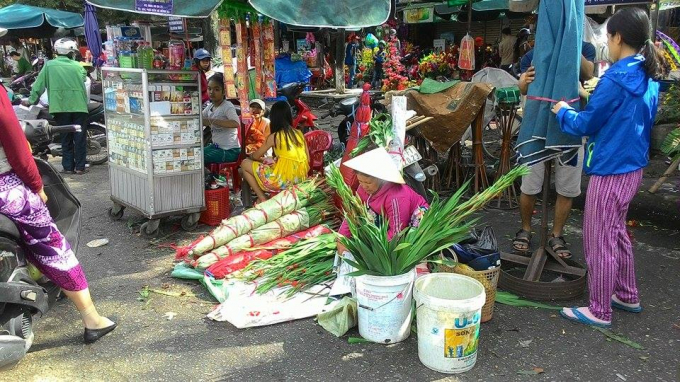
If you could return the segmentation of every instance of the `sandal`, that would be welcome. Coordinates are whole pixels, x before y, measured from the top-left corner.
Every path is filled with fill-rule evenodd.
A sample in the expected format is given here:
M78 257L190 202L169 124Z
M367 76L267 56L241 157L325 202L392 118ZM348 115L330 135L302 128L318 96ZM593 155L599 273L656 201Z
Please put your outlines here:
M576 322L590 326L602 328L611 328L611 322L603 321L596 321L589 318L575 307L573 308L565 308L560 311L560 315L565 318L571 321Z
M548 242L548 244L553 251L562 259L570 259L572 256L572 254L566 245L566 241L564 240L563 236L553 236Z
M529 251L530 244L532 236L531 232L527 231L521 228L516 234L514 239L512 243L514 251L524 253Z

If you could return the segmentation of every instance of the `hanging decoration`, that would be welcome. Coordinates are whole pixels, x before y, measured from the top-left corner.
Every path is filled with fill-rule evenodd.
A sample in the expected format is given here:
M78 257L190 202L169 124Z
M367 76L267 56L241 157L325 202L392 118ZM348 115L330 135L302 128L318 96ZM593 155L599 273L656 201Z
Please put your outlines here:
M237 61L236 86L241 109L241 116L242 120L250 119L249 102L249 87L248 64L248 59L247 55L248 49L248 31L245 19L241 19L236 22L236 35L237 39L236 54Z
M277 87L275 77L275 57L274 32L273 23L266 19L262 26L262 40L264 64L264 74L263 78L264 84L264 94L265 98L272 98L276 97Z
M224 81L226 94L227 98L237 98L237 93L235 84L235 80L233 68L231 33L231 29L230 20L223 18L220 22L219 42L221 47L222 56L224 71Z
M460 48L458 64L459 68L465 70L474 70L475 66L475 42L473 38L469 34L465 34L467 35L462 39Z
M251 63L255 69L255 91L258 97L262 97L264 88L262 44L262 24L258 21L253 21L252 26L253 50L252 48L253 53L251 57Z

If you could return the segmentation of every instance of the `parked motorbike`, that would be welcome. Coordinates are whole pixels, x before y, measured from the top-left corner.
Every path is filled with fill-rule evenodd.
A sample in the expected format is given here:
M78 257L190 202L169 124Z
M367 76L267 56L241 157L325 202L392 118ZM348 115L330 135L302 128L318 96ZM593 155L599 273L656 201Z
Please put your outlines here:
M88 116L83 126L85 127L87 151L87 162L91 165L97 165L105 163L108 159L107 143L106 138L106 128L104 118L104 108L102 103L98 102L90 102L88 105ZM33 151L33 155L45 160L48 158L48 154L57 157L62 156L61 134L57 133L50 137L50 141L46 142L42 141L35 145L32 145ZM42 109L39 113L37 119L28 121L33 124L52 125L56 124L53 118L46 109Z
M346 145L351 126L353 124L355 116L355 112L358 108L360 103L360 98L357 96L344 99L337 103L329 113L329 114L322 117L323 119L329 115L334 117L341 115L346 116L338 125L337 130L339 141L344 145ZM384 98L380 93L371 94L371 108L376 114L388 112L386 106L379 102L380 100Z
M299 129L304 133L316 129L316 125L315 121L318 119L312 112L310 107L300 99L300 96L307 84L303 82L299 82L295 83L289 83L277 89L277 96L285 96L293 111L293 127Z
M23 358L31 346L34 338L33 321L35 317L44 315L58 298L60 294L60 289L44 277L30 270L25 257L18 228L8 217L0 215L0 370L11 368ZM48 198L47 206L57 226L71 245L73 250L77 252L80 227L80 211L81 205L57 170L47 162L36 157L36 164L41 175ZM74 125L62 126L36 126L26 123L22 123L26 137L32 145L50 139L54 134L74 132L80 128Z
M410 138L407 134L402 156L404 160L404 180L412 189L422 196L427 199L428 196L424 186L426 176L418 162L423 158L414 146L409 145ZM359 97L351 97L338 102L330 113L331 116L344 115L345 117L338 126L338 136L342 144L346 146L349 135L350 129L354 121L355 112L358 107L360 102ZM387 107L379 101L385 97L380 93L375 93L371 95L371 108L373 112L378 114L387 112Z
M16 94L19 94L27 96L30 94L30 90L37 77L39 73L38 71L32 71L16 78L9 84L9 88Z

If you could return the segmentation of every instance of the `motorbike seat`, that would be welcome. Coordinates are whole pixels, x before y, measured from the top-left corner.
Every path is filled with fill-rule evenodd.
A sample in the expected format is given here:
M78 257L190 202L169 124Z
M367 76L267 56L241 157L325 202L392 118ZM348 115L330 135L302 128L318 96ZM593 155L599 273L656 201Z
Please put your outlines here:
M8 237L15 240L19 240L21 237L18 229L15 223L6 216L7 215L0 214L0 235Z
M286 97L290 104L295 98L297 93L300 86L303 86L303 83L295 82L294 83L290 83L283 86L278 89L277 93L281 95Z
M103 104L98 102L89 102L88 105L88 114L95 114L101 110L102 112L103 110Z
M355 110L359 107L360 102L359 97L354 97L350 98L346 98L339 102L341 114L347 116L351 114Z

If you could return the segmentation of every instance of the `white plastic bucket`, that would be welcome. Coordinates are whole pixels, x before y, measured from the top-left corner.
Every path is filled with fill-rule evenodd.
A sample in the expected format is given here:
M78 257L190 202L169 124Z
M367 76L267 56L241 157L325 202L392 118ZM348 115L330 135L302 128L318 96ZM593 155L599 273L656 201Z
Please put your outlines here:
M417 309L418 352L420 361L429 368L442 373L460 373L470 370L475 364L477 357L477 350L481 317L481 310L485 302L485 291L483 285L478 281L466 276L449 273L436 273L423 276L415 282L414 293Z
M393 343L405 340L410 334L412 318L412 292L416 274L415 269L405 274L396 276L371 276L367 275L356 277L356 293L358 305L358 323L360 335L367 340L378 343Z

